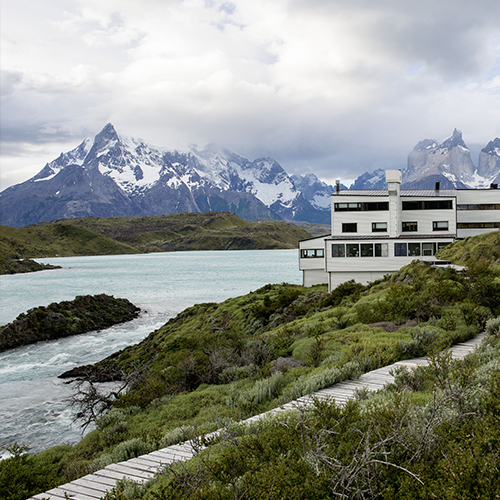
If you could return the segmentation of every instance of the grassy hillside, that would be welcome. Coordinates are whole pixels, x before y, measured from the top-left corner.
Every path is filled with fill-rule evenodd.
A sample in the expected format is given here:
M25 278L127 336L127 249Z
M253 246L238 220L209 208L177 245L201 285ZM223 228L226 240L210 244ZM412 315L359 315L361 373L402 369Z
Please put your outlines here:
M187 213L153 217L61 219L46 223L41 223L18 229L0 225L0 258L9 259L82 255L101 255L190 250L278 249L297 248L299 240L311 237L306 231L284 222L264 222L251 224L231 213L210 213L197 214ZM6 263L0 267L0 272L5 268L5 273L15 268Z
M71 220L63 220L52 223L22 228L18 229L0 225L0 256L11 259L62 256L116 254L137 253L137 250L132 247L96 233L88 229L73 224Z
M481 263L493 266L496 270L500 270L500 231L495 231L481 235L457 241L450 245L442 249L439 253L440 259L450 260L457 264L464 265L468 265L472 263Z
M247 295L222 302L201 304L188 308L138 344L122 350L85 371L89 383L78 382L75 398L77 412L89 423L97 410L94 380L121 377L126 390L102 398L101 410L113 408L96 419L97 428L75 446L58 446L29 458L18 450L17 469L14 460L0 462L0 479L4 473L6 486L32 480L34 485L24 496L115 463L223 426L225 420L235 420L267 410L290 400L394 361L435 352L484 330L486 322L500 314L500 275L490 263L494 257L488 257L483 264L473 263L464 274L450 269L436 269L418 260L368 287L349 281L328 294L325 287L303 288L297 285L267 285ZM349 485L372 487L373 496L367 492L365 498L406 498L417 485L401 468L416 470L431 484L446 492L433 473L433 463L457 488L449 491L461 492L458 475L461 453L471 466L477 458L484 475L476 490L492 497L484 484L495 479L500 460L493 441L488 445L488 424L500 429L498 418L499 383L484 384L491 401L484 404L471 382L479 379L463 366L452 367L445 359L437 359L436 376L420 384L416 374L400 378L400 385L425 392L408 396L402 389L368 403L366 407L350 405L344 411L324 402L306 415L291 418L290 425L264 426L209 452L214 464L207 469L207 455L186 469L160 479L149 492L126 498L235 498L272 498L324 498L340 490L350 499ZM467 445L470 432L481 433L480 450ZM446 472L446 463L455 460L457 476ZM362 450L382 450L364 462ZM441 384L445 392L434 397L431 384ZM385 454L395 466L377 465ZM472 251L478 241L472 238L463 244ZM359 476L349 477L349 464L359 471ZM414 498L432 498L432 487L427 487L427 493ZM446 442L446 458L438 454ZM437 415L442 417L436 425L430 419ZM322 463L320 450L329 452ZM488 371L479 369L483 381ZM471 421L471 414L485 419ZM396 442L400 430L404 438Z
M185 213L163 216L119 218L84 218L71 220L72 224L130 246L141 252L197 250L275 249L280 248L297 248L299 240L310 237L309 233L290 224L273 221L250 223L232 213L216 212L206 213Z

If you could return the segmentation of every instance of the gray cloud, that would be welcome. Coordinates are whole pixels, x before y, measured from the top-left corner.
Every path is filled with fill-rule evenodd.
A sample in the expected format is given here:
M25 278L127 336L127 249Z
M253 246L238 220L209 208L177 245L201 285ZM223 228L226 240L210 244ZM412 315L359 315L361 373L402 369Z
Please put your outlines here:
M10 158L6 165L32 164L32 175L53 157L46 156L74 140L73 147L111 120L123 134L138 136L156 145L174 147L215 142L251 158L272 155L291 173L313 172L323 179L352 178L367 170L382 166L404 167L409 150L422 138L446 139L456 127L461 129L468 144L484 144L500 134L499 112L500 104L500 3L492 0L420 1L373 0L301 0L175 1L149 0L146 5L135 0L52 0L49 6L19 0L3 9L2 52L2 155ZM17 168L1 175L10 182L25 181L27 170Z

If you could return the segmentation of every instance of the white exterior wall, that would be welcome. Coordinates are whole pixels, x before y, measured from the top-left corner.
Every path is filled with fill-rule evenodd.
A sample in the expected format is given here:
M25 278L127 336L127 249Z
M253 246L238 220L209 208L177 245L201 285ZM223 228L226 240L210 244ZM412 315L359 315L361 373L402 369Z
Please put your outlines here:
M457 192L457 205L492 204L500 205L500 190L496 189L491 189L487 190L462 190ZM457 224L464 223L500 223L500 209L492 210L457 210ZM463 238L473 236L489 232L496 229L488 228L477 228L461 229L457 228L457 238Z
M401 197L401 206L403 201L421 201L452 200L454 209L401 210L400 221L400 227L405 222L417 222L418 232L402 233L399 227L401 237L408 234L415 235L437 235L455 237L456 233L456 202L455 198L449 197ZM433 231L433 223L437 221L448 221L448 231Z
M325 257L319 258L318 257L312 258L301 258L301 250L316 249L321 249L325 250L325 240L326 236L321 237L308 239L309 240L304 240L299 243L299 268L303 273L303 286L308 287L318 284L328 284L328 275L325 270Z
M388 197L380 196L350 196L339 194L335 194L331 196L332 206L332 235L337 236L344 236L348 238L354 234L363 235L372 234L372 222L386 222L389 230L390 218L390 210L372 211L334 211L334 203L341 203L382 202L388 202ZM345 223L357 223L357 233L342 233L342 225ZM373 233L376 234L385 234L383 233Z

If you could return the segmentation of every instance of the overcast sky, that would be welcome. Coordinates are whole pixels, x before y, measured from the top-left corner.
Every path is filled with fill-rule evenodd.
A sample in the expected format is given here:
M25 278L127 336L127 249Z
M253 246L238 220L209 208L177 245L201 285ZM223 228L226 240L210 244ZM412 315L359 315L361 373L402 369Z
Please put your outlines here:
M274 158L290 173L312 173L332 184L336 178L351 180L363 172L381 167L405 168L408 153L424 137L444 141L456 128L460 129L477 165L477 151L500 134L500 2L496 0L85 0L2 0L1 15L1 175L1 189L28 179L62 152L74 148L85 138L95 135L109 121L123 134L140 138L154 145L177 148L214 142L252 160L266 155Z

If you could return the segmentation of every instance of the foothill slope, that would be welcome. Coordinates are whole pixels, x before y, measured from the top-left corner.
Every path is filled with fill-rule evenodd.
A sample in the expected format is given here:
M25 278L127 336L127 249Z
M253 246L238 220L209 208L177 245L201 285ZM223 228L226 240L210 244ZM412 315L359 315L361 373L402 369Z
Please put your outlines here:
M22 473L39 480L28 493L40 492L111 464L207 433L228 424L222 446L198 457L193 464L166 474L132 498L228 498L246 491L259 498L255 484L270 498L290 498L298 490L301 497L324 498L341 491L347 497L357 488L368 498L432 498L433 491L469 491L471 484L488 499L500 492L493 471L500 467L500 460L488 443L498 440L498 407L500 399L498 332L500 309L500 278L495 251L498 233L492 233L448 246L446 258L465 267L464 271L438 267L417 260L395 273L366 286L348 281L328 294L325 286L306 288L296 285L270 284L242 297L191 306L136 345L128 347L85 370L75 385L79 416L97 427L78 444L55 447L31 457L20 454L17 462L0 463L0 474L8 469L10 485L23 480ZM371 398L361 393L342 409L330 401L319 401L309 413L266 424L240 435L232 434L230 422L258 414L331 385L397 361L426 355L431 358L430 369L401 369L392 388ZM457 366L439 352L482 331L488 327L495 348ZM121 374L123 391L105 397L101 415L87 397L85 382L93 391L97 379L108 380ZM457 472L467 470L467 480ZM358 464L357 473L348 466ZM481 444L476 448L471 435Z
M90 217L70 219L62 219L30 225L19 229L0 225L0 274L16 273L23 263L20 259L62 256L89 255L109 255L156 252L202 250L275 249L297 248L299 240L311 237L310 233L300 228L282 221L261 221L251 224L232 213L224 212L210 212L206 213L186 213L147 217L116 217L108 218ZM36 264L24 262L26 271L36 268Z

